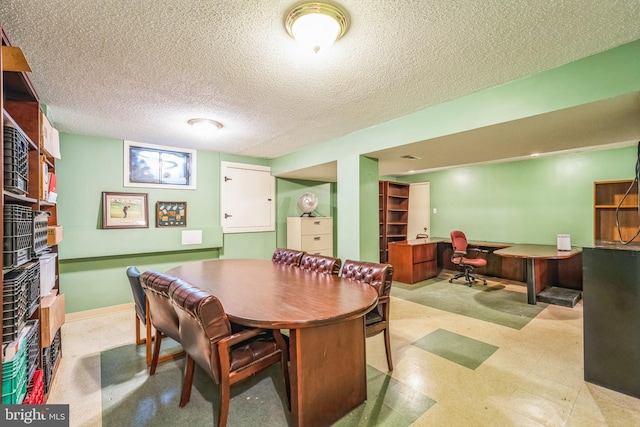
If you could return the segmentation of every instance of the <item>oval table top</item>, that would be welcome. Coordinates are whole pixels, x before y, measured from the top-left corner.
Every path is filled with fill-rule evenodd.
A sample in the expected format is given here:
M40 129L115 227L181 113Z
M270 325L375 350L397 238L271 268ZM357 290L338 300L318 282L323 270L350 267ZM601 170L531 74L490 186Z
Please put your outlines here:
M307 271L294 267L275 263L269 260L247 259L216 259L185 264L168 270L166 274L183 280L218 297L231 321L245 326L278 329L294 329L318 326L344 321L363 316L377 304L377 291L369 285L350 279L344 279L337 276Z

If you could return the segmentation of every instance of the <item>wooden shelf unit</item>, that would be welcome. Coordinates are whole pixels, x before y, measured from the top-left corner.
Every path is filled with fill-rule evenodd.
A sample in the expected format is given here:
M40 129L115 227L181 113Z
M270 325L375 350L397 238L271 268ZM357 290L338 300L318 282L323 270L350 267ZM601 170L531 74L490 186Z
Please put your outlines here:
M3 143L3 149L0 155L0 164L2 168L0 175L0 182L2 190L2 198L0 198L0 239L4 241L5 234L4 209L7 203L22 205L36 211L48 213L47 226L57 225L57 215L56 204L41 200L39 184L43 182L41 160L47 164L49 172L55 172L55 159L40 149L42 142L41 116L42 112L38 96L26 72L18 71L7 71L0 56L0 67L2 71L0 81L0 108L2 112L2 120L0 120L0 133ZM5 165L4 132L5 126L14 127L28 142L27 166L28 171L27 188L26 194L19 194L5 189ZM44 321L41 308L41 303L39 299L37 307L30 319L39 319L40 334L39 338L40 348L37 363L39 369L43 368L43 361L42 350L50 344L42 343L42 326ZM4 300L4 274L8 273L17 268L12 265L5 265L4 254L2 260L3 285L0 289L0 300ZM55 282L54 289L59 290L59 278L58 261L56 256L55 267ZM2 46L11 46L4 29L0 26ZM49 384L52 385L59 363L59 356L52 368ZM3 341L3 334L0 334L0 348L9 343ZM57 245L49 247L49 251L57 254ZM31 255L30 261L39 261L35 255ZM0 350L0 361L4 362L4 355ZM10 390L4 390L0 387L0 393L5 394ZM2 383L2 370L0 370L0 384ZM5 320L0 314L0 324ZM45 393L45 403L49 393Z
M633 238L640 228L640 212L638 208L638 184L632 180L620 180L616 181L610 181L594 182L594 243L610 243L619 242L621 236L624 241L633 239L630 244L640 245L640 236Z
M388 243L407 240L408 219L409 209L409 184L389 181L379 181L379 203L380 237L379 242L380 258L380 262L384 263L388 262Z

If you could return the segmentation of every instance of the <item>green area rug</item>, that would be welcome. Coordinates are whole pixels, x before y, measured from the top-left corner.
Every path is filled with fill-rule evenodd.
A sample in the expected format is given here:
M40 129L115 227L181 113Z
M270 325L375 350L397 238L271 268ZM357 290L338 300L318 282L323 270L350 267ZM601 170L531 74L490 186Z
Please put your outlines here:
M144 346L137 346L133 344L101 352L102 409L102 427L144 426L163 427L216 425L219 400L218 386L197 366L190 401L183 409L178 407L180 395L184 359L166 362L158 366L155 376L149 376L145 361ZM367 365L367 401L335 424L340 427L363 426L379 426L408 427L435 403L432 399L398 382L384 373ZM248 379L231 387L231 397L228 426L287 427L290 423L290 413L287 408L286 395L282 384L280 367L275 365Z
M449 283L448 280L430 279L413 285L409 285L398 282L393 282L391 293L392 296L410 301L430 307L520 330L548 306L545 302L534 305L528 304L526 293L505 290L503 286L499 285L493 286L475 285L471 287L458 283Z

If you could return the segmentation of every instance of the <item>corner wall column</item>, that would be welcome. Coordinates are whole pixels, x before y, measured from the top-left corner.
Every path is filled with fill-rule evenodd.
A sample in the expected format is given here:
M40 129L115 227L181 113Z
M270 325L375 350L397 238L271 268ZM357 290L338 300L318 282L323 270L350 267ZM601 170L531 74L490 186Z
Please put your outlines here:
M378 160L358 155L351 155L338 159L337 212L337 240L338 256L343 260L350 259L363 261L378 262L379 252L378 243L379 229L378 171Z

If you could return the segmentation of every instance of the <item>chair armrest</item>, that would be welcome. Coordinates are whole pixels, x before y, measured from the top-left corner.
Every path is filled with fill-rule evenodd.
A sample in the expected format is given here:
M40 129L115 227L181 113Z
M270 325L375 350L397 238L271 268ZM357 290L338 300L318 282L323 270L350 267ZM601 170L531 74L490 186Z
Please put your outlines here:
M224 338L219 341L218 345L223 346L229 348L237 344L250 339L259 335L267 331L264 329L246 329Z

